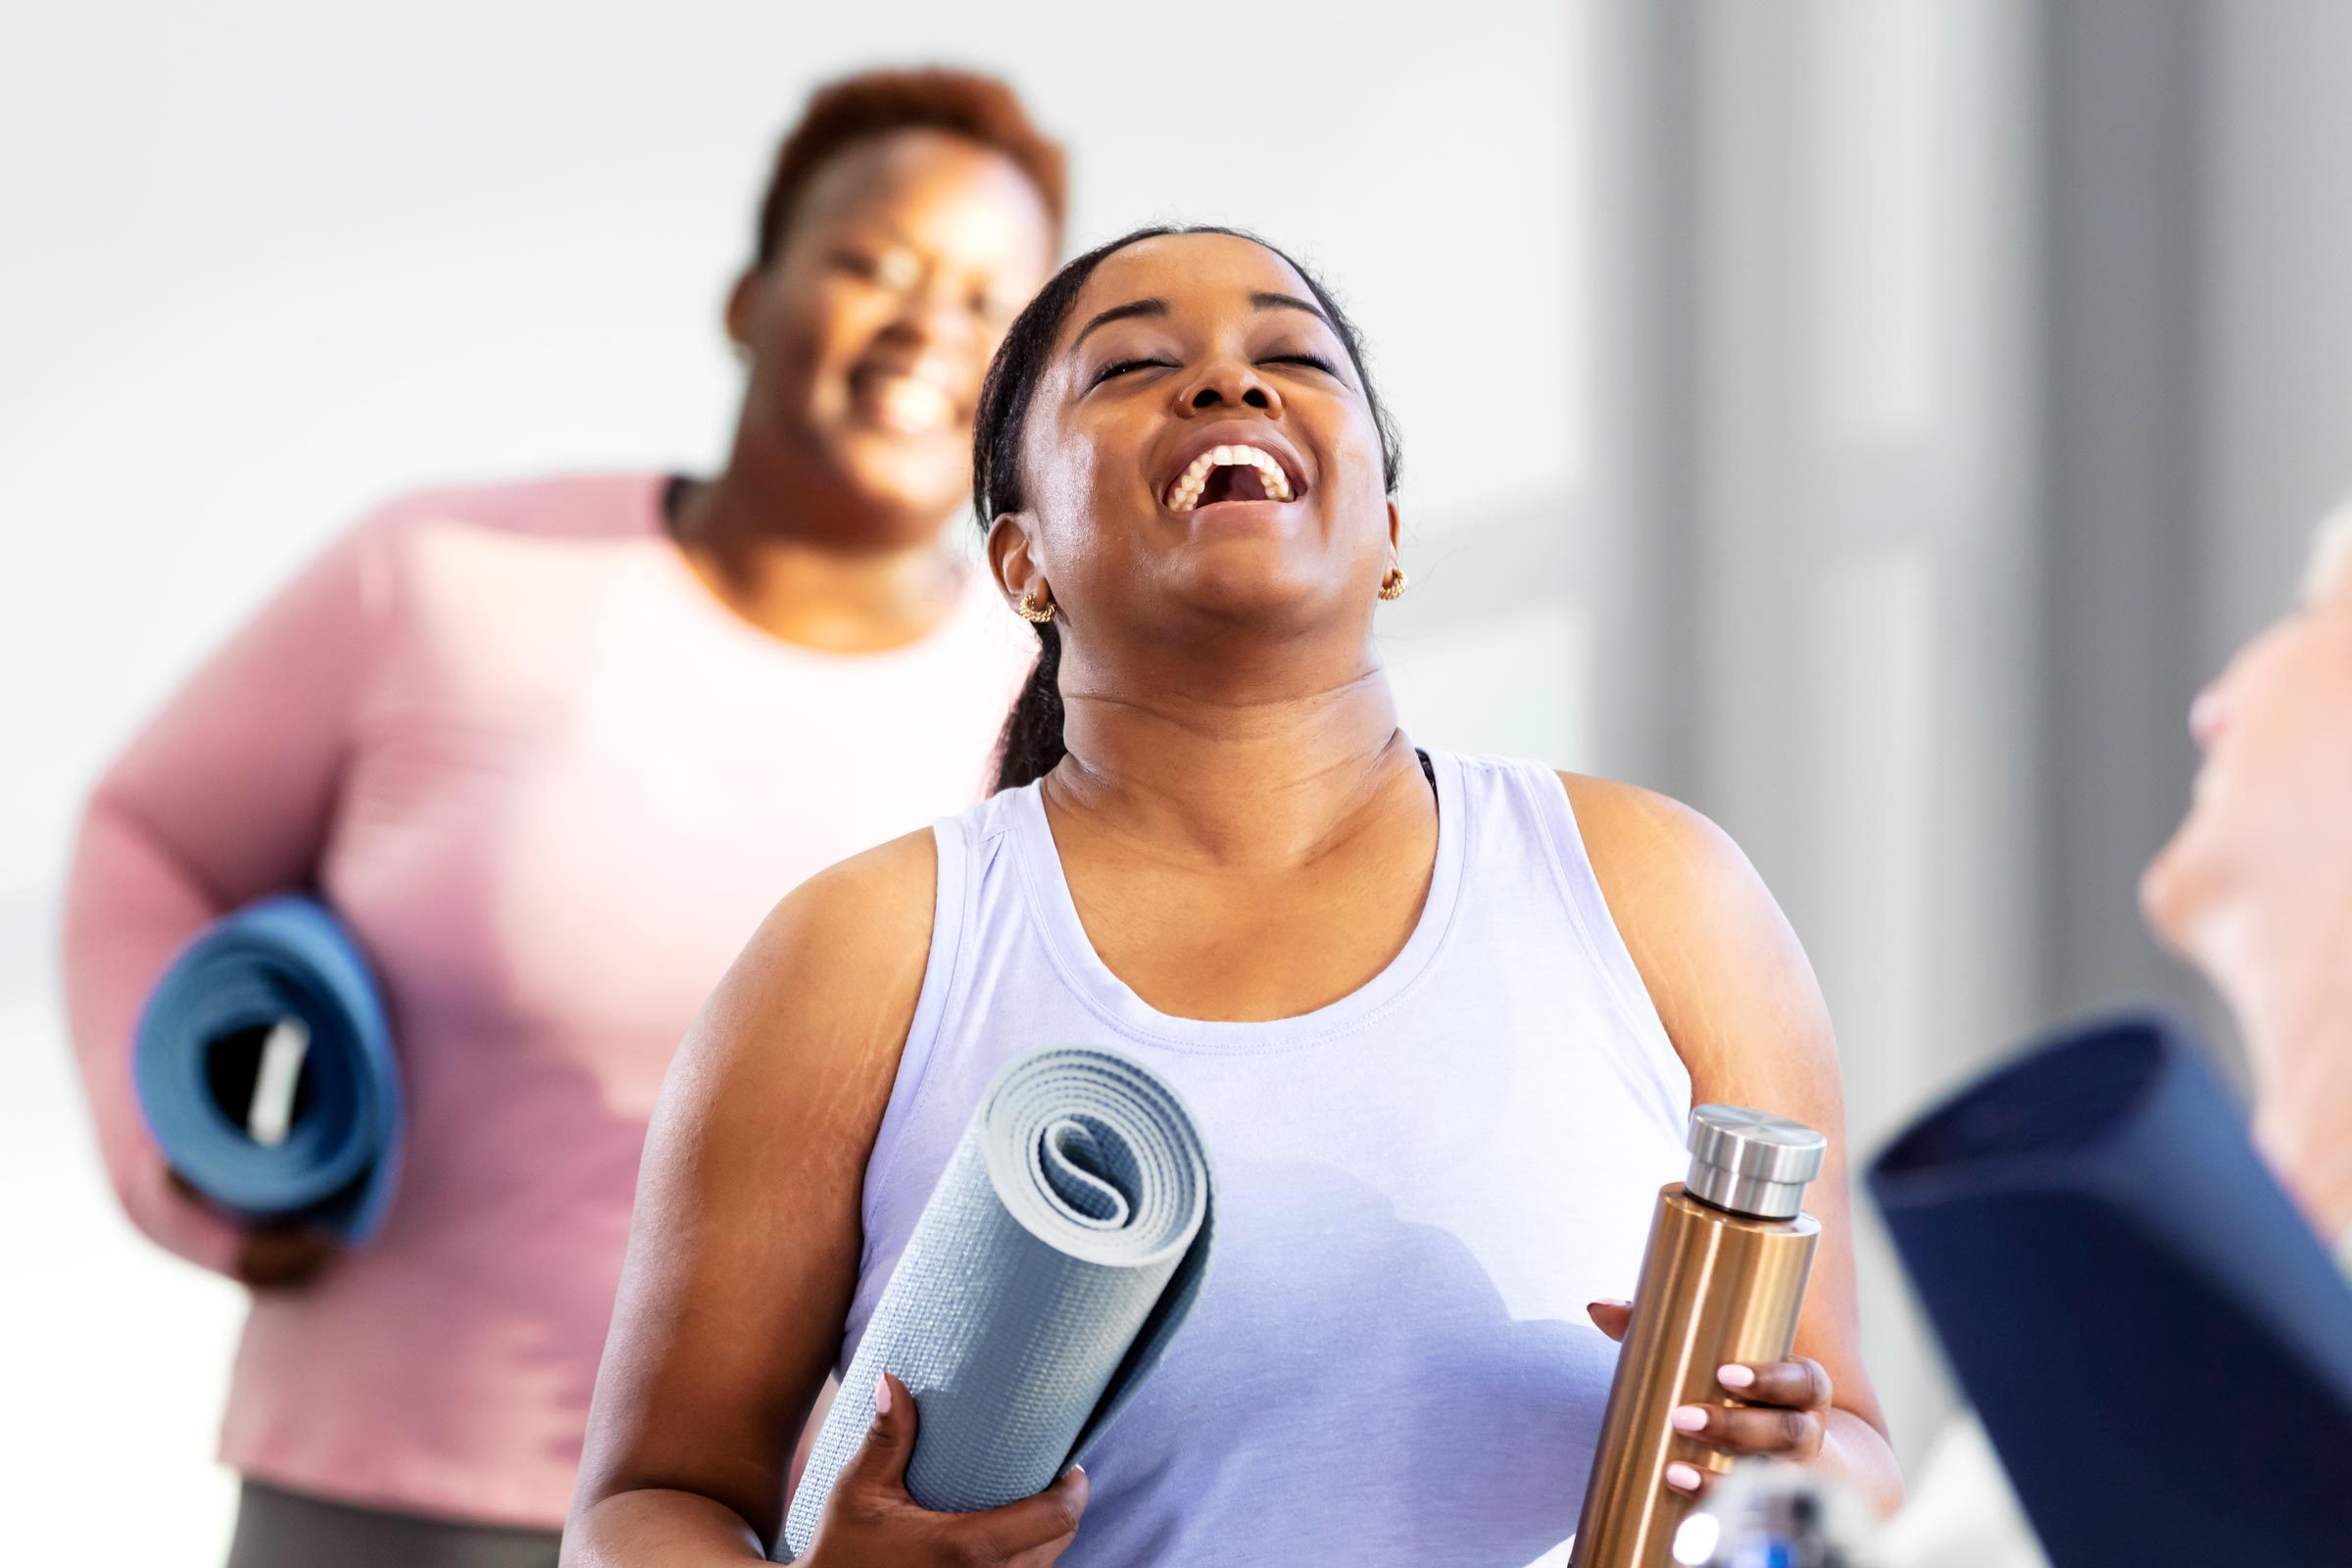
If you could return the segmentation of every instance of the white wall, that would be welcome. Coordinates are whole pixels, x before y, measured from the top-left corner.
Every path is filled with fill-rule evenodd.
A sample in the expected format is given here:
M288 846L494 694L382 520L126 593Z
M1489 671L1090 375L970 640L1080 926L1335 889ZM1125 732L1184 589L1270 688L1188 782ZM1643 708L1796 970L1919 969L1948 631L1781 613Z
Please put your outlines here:
M203 6L17 0L0 60L0 464L9 483L0 634L10 763L0 776L0 1470L11 1482L10 1558L199 1566L219 1560L229 1486L207 1462L237 1307L236 1292L145 1249L114 1212L81 1123L50 983L54 893L78 794L135 719L273 580L369 502L414 483L566 467L706 464L720 451L736 384L716 322L775 138L815 79L876 60L977 63L1008 74L1076 151L1075 242L1160 218L1254 225L1321 267L1364 324L1407 438L1412 613L1397 618L1400 676L1416 731L1441 744L1591 762L1578 719L1583 650L1571 564L1457 640L1435 632L1523 574L1490 518L1542 537L1577 483L1585 452L1583 131L1574 13L1549 2L1449 5L1439 27L1421 5L1318 4L1215 14L1089 5L832 7L419 0L394 9L235 0Z
M2199 159L2198 346L2204 365L2194 412L2204 460L2198 485L2193 565L2199 585L2188 634L2199 678L2213 674L2236 644L2286 607L2299 580L2315 519L2352 493L2352 9L2328 0L2269 0L2256 7L2208 1L2203 8L2201 97L2209 132Z

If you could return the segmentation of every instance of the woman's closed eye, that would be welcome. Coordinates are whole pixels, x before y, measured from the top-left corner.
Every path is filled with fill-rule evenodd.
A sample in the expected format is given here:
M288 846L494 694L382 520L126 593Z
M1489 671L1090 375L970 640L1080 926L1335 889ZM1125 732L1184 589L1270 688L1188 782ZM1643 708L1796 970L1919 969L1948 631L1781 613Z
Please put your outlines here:
M1293 365L1310 368L1336 378L1339 373L1333 364L1319 355L1303 352L1298 352L1266 357L1258 362L1262 365Z
M1018 314L1025 297L1009 291L991 286L973 291L969 301L969 308L976 317L994 326L1004 326Z
M924 270L924 265L910 253L898 249L867 250L845 248L834 253L830 261L837 270L891 290L906 292L920 282Z
M1109 363L1096 373L1091 384L1099 386L1122 375L1152 368L1177 368L1175 363L1167 359L1122 359ZM1336 378L1340 375L1332 362L1316 354L1305 352L1297 352L1263 357L1255 363L1261 366L1287 365L1307 368Z
M1099 386L1118 376L1149 368L1175 368L1173 362L1159 359L1130 359L1111 362L1096 373L1091 384Z

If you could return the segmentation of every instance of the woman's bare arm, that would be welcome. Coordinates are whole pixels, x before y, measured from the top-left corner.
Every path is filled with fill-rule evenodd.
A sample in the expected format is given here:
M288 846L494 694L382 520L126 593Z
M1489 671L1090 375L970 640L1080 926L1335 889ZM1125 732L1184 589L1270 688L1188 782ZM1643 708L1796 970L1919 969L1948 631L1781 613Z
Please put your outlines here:
M1789 1116L1825 1132L1831 1144L1823 1175L1808 1191L1806 1208L1822 1221L1822 1234L1793 1354L1819 1364L1835 1394L1822 1422L1821 1454L1888 1512L1900 1501L1901 1481L1862 1357L1841 1096L1835 1039L1825 1003L1802 948L1769 892L1737 846L1704 816L1664 797L1628 785L1565 773L1561 775L1605 899L1670 1038L1691 1075L1693 1102L1740 1103Z
M831 1366L858 1277L862 1239L859 1208L864 1170L915 1007L929 949L936 864L932 836L925 831L883 846L815 877L777 906L710 999L672 1064L644 1152L626 1267L601 1370L564 1553L567 1568L759 1562L779 1532L791 1447Z

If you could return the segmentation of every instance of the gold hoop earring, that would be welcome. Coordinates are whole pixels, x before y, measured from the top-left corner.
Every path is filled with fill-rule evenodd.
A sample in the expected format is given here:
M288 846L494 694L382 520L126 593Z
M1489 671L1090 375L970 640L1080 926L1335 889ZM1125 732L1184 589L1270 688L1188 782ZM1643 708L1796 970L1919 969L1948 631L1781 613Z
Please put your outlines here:
M1398 566L1391 568L1378 591L1377 597L1382 601L1393 602L1401 598L1405 592L1407 581L1406 572Z
M1050 600L1041 607L1035 601L1033 593L1025 592L1014 607L1015 612L1031 624L1042 624L1054 619L1055 607Z

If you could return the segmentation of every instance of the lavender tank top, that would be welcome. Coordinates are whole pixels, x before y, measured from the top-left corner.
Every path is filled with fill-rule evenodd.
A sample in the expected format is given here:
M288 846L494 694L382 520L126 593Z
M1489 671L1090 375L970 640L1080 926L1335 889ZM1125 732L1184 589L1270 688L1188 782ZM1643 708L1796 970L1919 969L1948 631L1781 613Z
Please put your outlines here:
M1193 1109L1219 1175L1218 1240L1206 1286L1164 1359L1090 1455L1092 1503L1064 1565L1358 1562L1529 1563L1573 1533L1616 1353L1584 1311L1598 1297L1631 1297L1658 1186L1680 1177L1690 1086L1604 904L1559 779L1538 763L1427 753L1439 802L1438 858L1424 911L1401 953L1361 990L1308 1014L1268 1022L1196 1021L1157 1012L1104 967L1079 922L1036 786L1005 792L937 823L938 896L928 970L863 1187L864 1251L840 1361L846 1368L926 1199L990 1079L1010 1058L1044 1045L1103 1043L1139 1056L1176 1085Z

